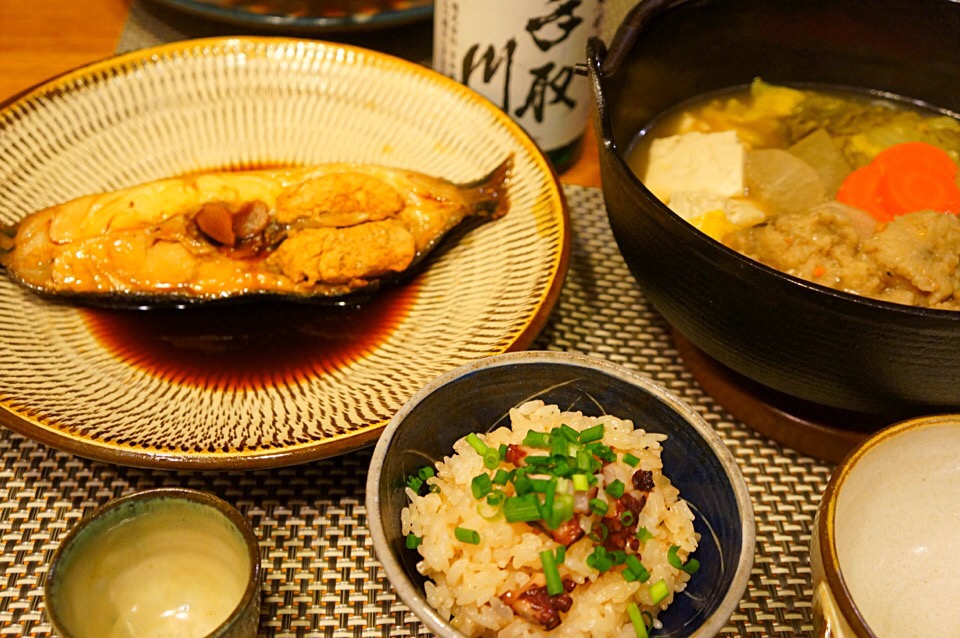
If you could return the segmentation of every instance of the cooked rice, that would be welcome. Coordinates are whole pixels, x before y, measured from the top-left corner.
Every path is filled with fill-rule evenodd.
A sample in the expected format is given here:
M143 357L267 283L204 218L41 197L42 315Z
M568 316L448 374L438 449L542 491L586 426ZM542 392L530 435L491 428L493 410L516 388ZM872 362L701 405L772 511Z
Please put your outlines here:
M661 471L661 444L667 436L636 429L631 421L610 416L587 417L578 412L563 412L556 406L533 400L510 411L512 428L502 427L479 438L494 449L503 444L520 444L530 429L545 433L564 423L579 432L603 422L605 429L603 443L615 450L618 459L603 472L623 475L629 487L631 474L639 469L653 472L654 484L636 521L637 527L644 527L654 534L641 548L642 562L651 575L645 583L625 581L622 567L615 567L602 574L586 563L596 543L585 536L568 547L560 575L577 583L570 596L574 602L559 626L547 632L544 626L518 616L500 597L544 584L540 551L555 549L560 545L545 533L526 523L507 523L502 515L487 521L492 511L472 495L471 479L487 471L480 455L462 438L454 444L454 454L435 464L436 475L426 481L434 490L422 496L407 487L410 505L402 511L403 532L421 538L419 571L430 579L426 584L427 601L465 635L507 638L538 636L635 636L626 607L632 601L654 618L673 601L675 595L683 590L691 575L668 564L667 555L670 546L679 545L679 557L685 561L696 548L700 536L693 530L693 512ZM478 531L482 540L476 546L456 540L454 531L458 526ZM648 587L663 578L671 593L658 605L654 604ZM635 469L619 460L628 452L641 459ZM592 515L581 518L581 525L587 532L597 517ZM603 477L601 473L598 499L614 500L603 492ZM505 491L512 496L512 483ZM513 466L501 463L506 470Z

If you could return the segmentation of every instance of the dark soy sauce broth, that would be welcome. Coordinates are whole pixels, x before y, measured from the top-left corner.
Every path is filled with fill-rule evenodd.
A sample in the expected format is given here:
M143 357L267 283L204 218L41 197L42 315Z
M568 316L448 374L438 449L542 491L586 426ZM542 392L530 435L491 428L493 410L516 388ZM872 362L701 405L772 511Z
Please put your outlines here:
M244 303L214 307L130 310L82 309L84 320L99 343L117 358L151 375L176 384L225 391L243 391L298 384L355 362L381 345L402 322L415 302L419 286L415 281L383 289L361 306L332 307L316 304L273 301Z

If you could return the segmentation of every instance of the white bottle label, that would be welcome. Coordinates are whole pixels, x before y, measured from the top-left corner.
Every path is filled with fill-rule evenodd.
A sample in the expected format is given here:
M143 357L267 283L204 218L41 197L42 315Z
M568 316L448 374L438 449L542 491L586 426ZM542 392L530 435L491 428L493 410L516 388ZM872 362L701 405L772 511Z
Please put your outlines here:
M551 151L571 143L584 133L591 106L590 86L587 77L575 74L574 65L586 62L586 46L589 36L600 35L603 0L435 0L434 65L436 70L466 85L489 99L517 121L544 151Z

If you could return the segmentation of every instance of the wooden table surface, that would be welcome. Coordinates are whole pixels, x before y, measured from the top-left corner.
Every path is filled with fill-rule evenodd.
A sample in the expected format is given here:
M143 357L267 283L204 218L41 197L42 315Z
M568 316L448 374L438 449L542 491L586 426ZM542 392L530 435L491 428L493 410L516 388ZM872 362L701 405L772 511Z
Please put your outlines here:
M0 102L49 78L84 64L108 57L114 53L130 10L131 0L0 0ZM592 129L588 129L584 152L577 163L560 176L564 183L598 187L600 182L596 141Z

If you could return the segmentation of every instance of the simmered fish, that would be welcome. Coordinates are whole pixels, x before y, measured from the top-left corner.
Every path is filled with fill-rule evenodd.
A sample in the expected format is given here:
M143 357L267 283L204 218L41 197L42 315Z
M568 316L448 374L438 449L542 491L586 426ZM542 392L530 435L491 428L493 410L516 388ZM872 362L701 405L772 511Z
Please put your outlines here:
M166 179L107 193L89 195L30 214L14 226L0 229L0 265L12 279L38 293L106 305L182 304L262 295L331 300L370 291L404 273L423 259L445 235L467 218L497 219L508 211L507 185L513 158L508 158L488 175L472 183L460 185L419 173L365 164L338 164L241 172L218 172Z

